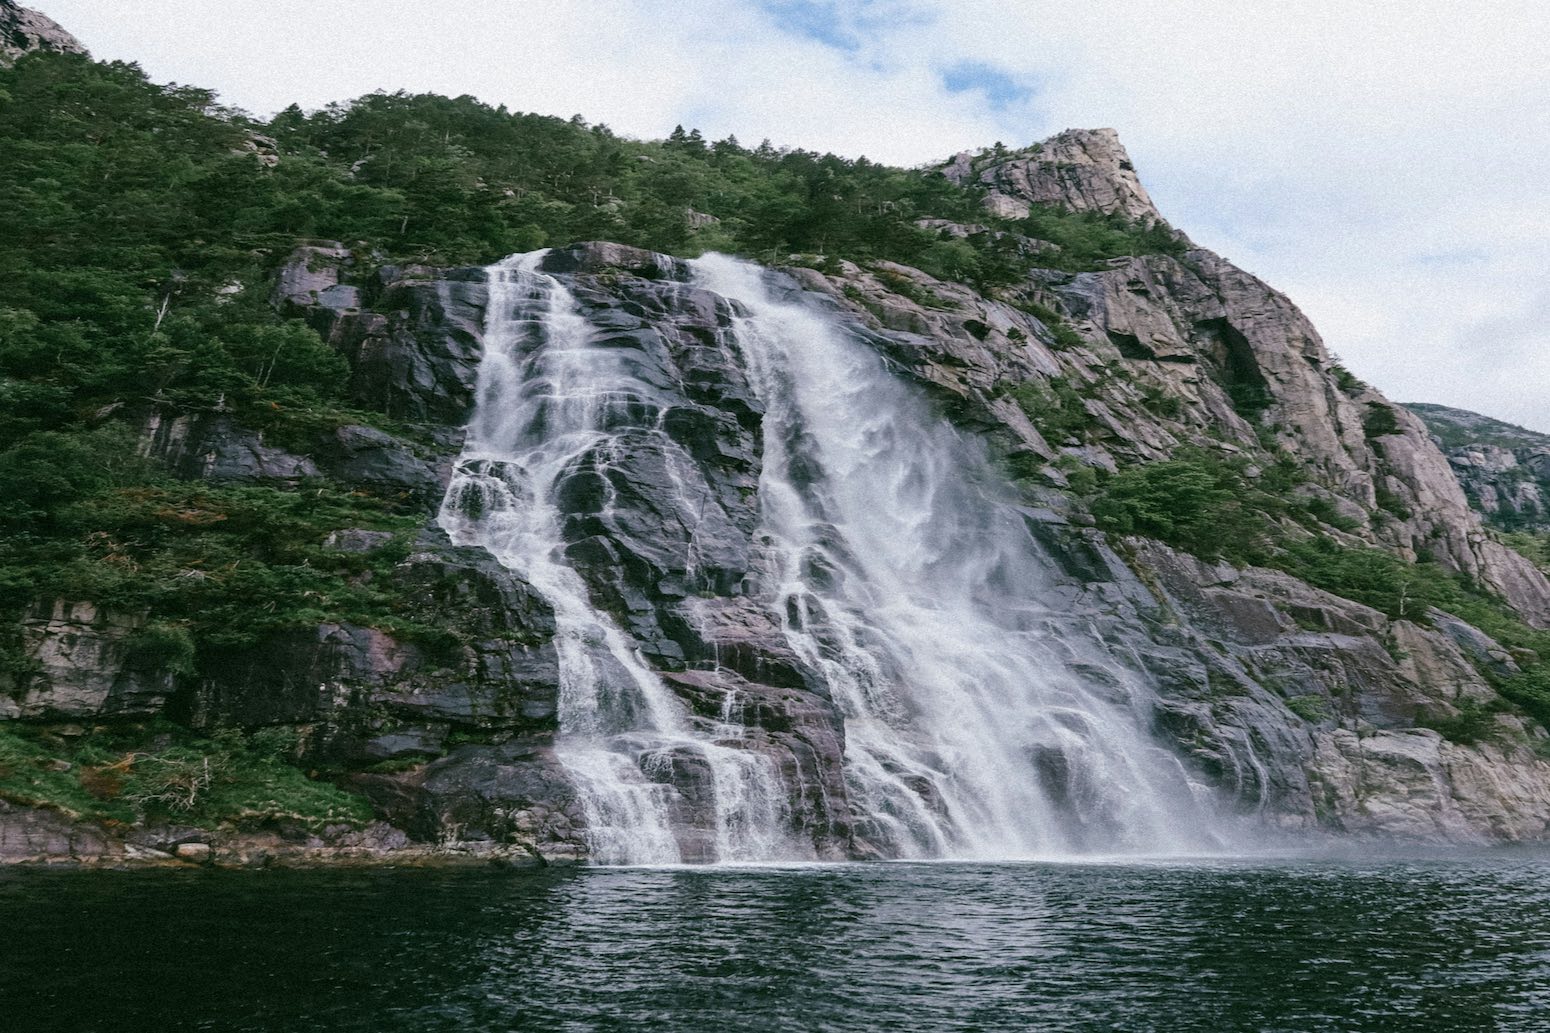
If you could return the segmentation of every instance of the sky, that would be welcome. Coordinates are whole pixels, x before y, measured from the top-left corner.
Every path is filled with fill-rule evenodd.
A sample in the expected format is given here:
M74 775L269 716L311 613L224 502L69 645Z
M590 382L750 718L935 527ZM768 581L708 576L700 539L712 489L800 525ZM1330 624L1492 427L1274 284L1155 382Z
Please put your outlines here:
M1067 128L1116 127L1154 201L1172 224L1288 294L1306 311L1346 366L1396 400L1454 404L1550 433L1550 4L1538 0L805 0L47 0L28 0L82 39L98 58L137 60L153 78L215 88L226 103L265 115L294 102L308 109L378 89L468 94L516 109L604 122L621 134L658 139L679 123L705 132L915 166L996 142L1022 146Z

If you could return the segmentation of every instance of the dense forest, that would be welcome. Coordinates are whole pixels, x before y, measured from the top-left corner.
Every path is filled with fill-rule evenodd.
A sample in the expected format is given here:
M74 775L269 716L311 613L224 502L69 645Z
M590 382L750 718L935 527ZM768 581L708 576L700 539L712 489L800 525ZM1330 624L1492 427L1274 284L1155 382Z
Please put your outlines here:
M892 259L981 285L1009 280L1026 265L1016 241L1030 235L1062 244L1061 260L1080 269L1117 254L1179 247L1170 231L1050 210L961 239L915 225L922 218L986 221L974 194L931 174L764 144L755 149L678 130L663 142L634 142L582 121L508 112L468 98L376 94L309 114L292 107L265 124L221 107L207 90L153 84L135 65L95 63L81 56L35 54L0 72L0 190L6 225L0 241L0 488L5 498L0 590L8 626L32 600L63 594L156 611L167 649L192 668L194 642L221 648L277 622L334 616L393 623L393 600L362 586L349 561L309 551L307 530L329 525L398 528L418 522L396 501L312 486L304 493L180 483L135 458L132 430L148 412L223 411L291 443L343 422L388 425L383 415L350 411L341 395L345 362L300 321L285 321L268 305L268 275L299 241L339 239L369 262L487 263L508 253L600 237L681 255L716 249L772 260Z

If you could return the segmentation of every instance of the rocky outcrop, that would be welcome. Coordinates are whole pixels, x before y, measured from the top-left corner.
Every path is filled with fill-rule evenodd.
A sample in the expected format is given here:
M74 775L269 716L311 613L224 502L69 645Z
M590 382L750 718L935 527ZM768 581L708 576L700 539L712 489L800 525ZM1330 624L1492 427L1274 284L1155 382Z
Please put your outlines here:
M1505 530L1550 531L1550 436L1508 424L1474 413L1442 406L1416 403L1405 406L1420 418L1446 455L1469 500L1490 525Z
M318 315L326 319L335 314L360 311L361 291L359 287L341 282L342 275L357 264L353 254L338 242L326 241L320 243L298 247L277 273L271 296L273 305L283 313L307 316Z
M181 868L204 867L235 868L349 867L360 868L385 866L458 867L495 864L513 866L564 861L558 855L543 859L517 845L450 839L428 842L414 842L402 830L380 821L361 827L339 825L323 828L232 832L185 827L110 829L75 821L55 810L16 806L0 800L0 865L11 864L107 868Z
M145 621L141 615L115 613L87 601L60 601L36 608L23 620L21 645L32 669L0 673L0 719L42 719L129 718L154 714L163 708L174 691L174 678L142 650Z
M62 53L87 54L85 47L73 36L48 17L38 12L18 5L12 0L0 0L0 65L10 65L23 54L36 51Z
M165 414L153 411L140 428L140 454L161 462L176 477L218 484L264 484L293 487L304 481L326 479L345 488L367 489L376 494L414 498L428 503L438 501L448 482L447 454L437 443L417 444L369 426L348 424L315 434L295 452L268 444L263 433L239 426L222 413Z
M261 433L237 426L230 418L219 414L168 415L153 411L146 419L140 430L140 454L158 460L177 476L192 480L205 480L215 483L291 483L322 476L317 464L308 457L267 445Z
M1130 645L1163 693L1159 721L1203 768L1234 789L1239 805L1283 827L1422 840L1482 843L1550 836L1550 768L1545 731L1520 716L1498 713L1468 742L1448 741L1438 730L1497 698L1480 670L1492 664L1514 669L1506 650L1443 614L1430 623L1388 619L1376 611L1310 587L1285 573L1203 564L1150 542L1132 542L1128 567L1144 582L1157 610L1110 609L1108 635ZM1147 599L1131 587L1124 597Z
M462 639L419 641L352 624L324 624L311 629L276 634L248 649L217 658L180 701L188 722L197 728L295 726L306 729L306 754L320 761L359 763L441 755L450 738L489 741L531 736L546 744L553 733L558 686L553 617L544 601L482 550L453 546L438 528L424 531L414 552L393 572L393 591L411 602L405 618L420 617L457 628Z
M1016 220L1028 217L1033 205L1055 205L1076 211L1120 215L1146 226L1163 221L1137 175L1115 129L1090 130L1067 130L1026 150L1011 152L962 152L941 170L950 180L963 185L978 183L987 188L983 204L997 217Z

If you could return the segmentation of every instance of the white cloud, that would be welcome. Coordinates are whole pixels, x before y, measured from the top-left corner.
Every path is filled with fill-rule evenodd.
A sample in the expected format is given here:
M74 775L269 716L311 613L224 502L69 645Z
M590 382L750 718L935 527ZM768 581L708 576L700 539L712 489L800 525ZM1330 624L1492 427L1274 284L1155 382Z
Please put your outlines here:
M132 6L92 0L35 0L103 57L140 60L154 77L217 87L229 101L264 113L296 101L310 108L382 87L470 94L519 109L588 117L634 135L661 136L679 121L706 131L914 164L998 139L1023 143L1069 126L1116 125L1161 209L1192 236L1268 279L1302 304L1353 370L1397 398L1454 403L1550 431L1550 215L1542 178L1550 163L1549 6L1535 0L1338 0L1171 0L1022 0L806 0L790 7L793 0L442 0L332 0L140 0ZM993 106L983 91L948 92L942 73L965 64L988 65L1033 88L1032 96ZM824 12L853 47L822 43Z

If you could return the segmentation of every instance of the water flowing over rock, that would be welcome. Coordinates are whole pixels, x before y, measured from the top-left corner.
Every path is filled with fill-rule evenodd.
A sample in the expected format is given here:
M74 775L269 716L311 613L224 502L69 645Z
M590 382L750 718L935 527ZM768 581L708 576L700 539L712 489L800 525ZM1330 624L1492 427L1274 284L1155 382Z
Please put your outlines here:
M554 752L576 786L593 858L610 862L659 863L683 860L762 860L798 851L783 841L788 793L778 780L773 758L735 744L742 736L735 688L725 688L717 721L692 712L649 665L615 620L592 604L586 583L566 557L567 529L589 518L609 525L621 512L616 494L633 486L615 479L621 466L648 456L675 490L663 500L688 527L705 511L691 458L664 427L671 416L670 399L621 340L600 340L564 284L537 270L543 252L515 257L491 269L475 416L440 518L457 542L482 545L536 588L554 609L560 672L559 725ZM687 578L696 574L692 544L682 559Z
M268 436L223 403L190 410L152 400L133 413L141 458L170 477L235 492L329 488L394 503L392 522L318 528L312 560L345 558L352 586L393 600L390 616L310 612L176 673L158 666L154 623L87 598L43 600L21 619L16 660L0 666L0 718L68 729L168 717L200 735L286 730L296 736L292 759L365 794L379 823L291 837L273 830L211 843L213 864L362 857L665 863L917 857L1013 857L1208 851L1318 833L1480 843L1550 837L1550 735L1496 690L1537 660L1445 612L1374 608L1322 591L1293 573L1208 561L1143 537L1099 532L1095 498L1104 478L1185 454L1210 453L1257 487L1275 466L1296 468L1274 528L1283 539L1428 562L1496 593L1529 624L1550 625L1550 580L1481 523L1534 503L1543 450L1533 441L1438 442L1421 420L1343 371L1289 298L1159 224L1135 256L1042 269L1055 245L986 224L922 219L917 227L965 241L988 233L1030 262L1019 282L982 290L888 261L768 269L714 254L690 261L610 242L579 243L466 269L397 264L329 240L301 244L263 288L281 316L303 320L350 364L339 420ZM1040 204L1161 223L1112 131L1066 132L1034 149L962 155L943 171L1013 218ZM167 829L125 837L22 805L0 807L0 857L175 858L184 842Z
M1177 850L1209 843L1209 817L1195 804L1182 766L1147 735L1153 702L1145 690L1054 614L1056 578L1023 513L1002 494L982 449L957 435L834 318L795 297L777 298L756 266L712 256L695 263L695 282L737 302L733 334L765 406L762 527L767 567L760 593L781 619L786 639L845 717L846 781L865 836L893 856L1021 856L1101 849Z
M749 417L762 416L756 522L746 502L718 500L685 401L642 352L662 339L621 334L617 321L582 305L560 273L570 256L520 255L491 269L477 406L441 518L457 542L484 546L542 594L555 611L561 687L554 753L578 791L591 856L606 861L757 860L863 852L891 856L1023 856L1098 849L1195 850L1216 841L1182 764L1149 735L1154 702L1145 686L1052 612L1051 567L1017 506L1000 494L983 449L943 424L873 350L797 294L778 300L756 266L705 258L665 293L707 323L748 391ZM720 662L729 608L702 604L730 587L755 635L754 655ZM688 658L687 670L664 675L647 663L647 655ZM796 742L777 735L795 706L818 728L796 726ZM652 641L674 622L693 630L677 640ZM785 690L753 682L785 668ZM844 744L839 761L803 762ZM813 778L825 802L816 808L804 789ZM712 662L688 659L708 646Z

